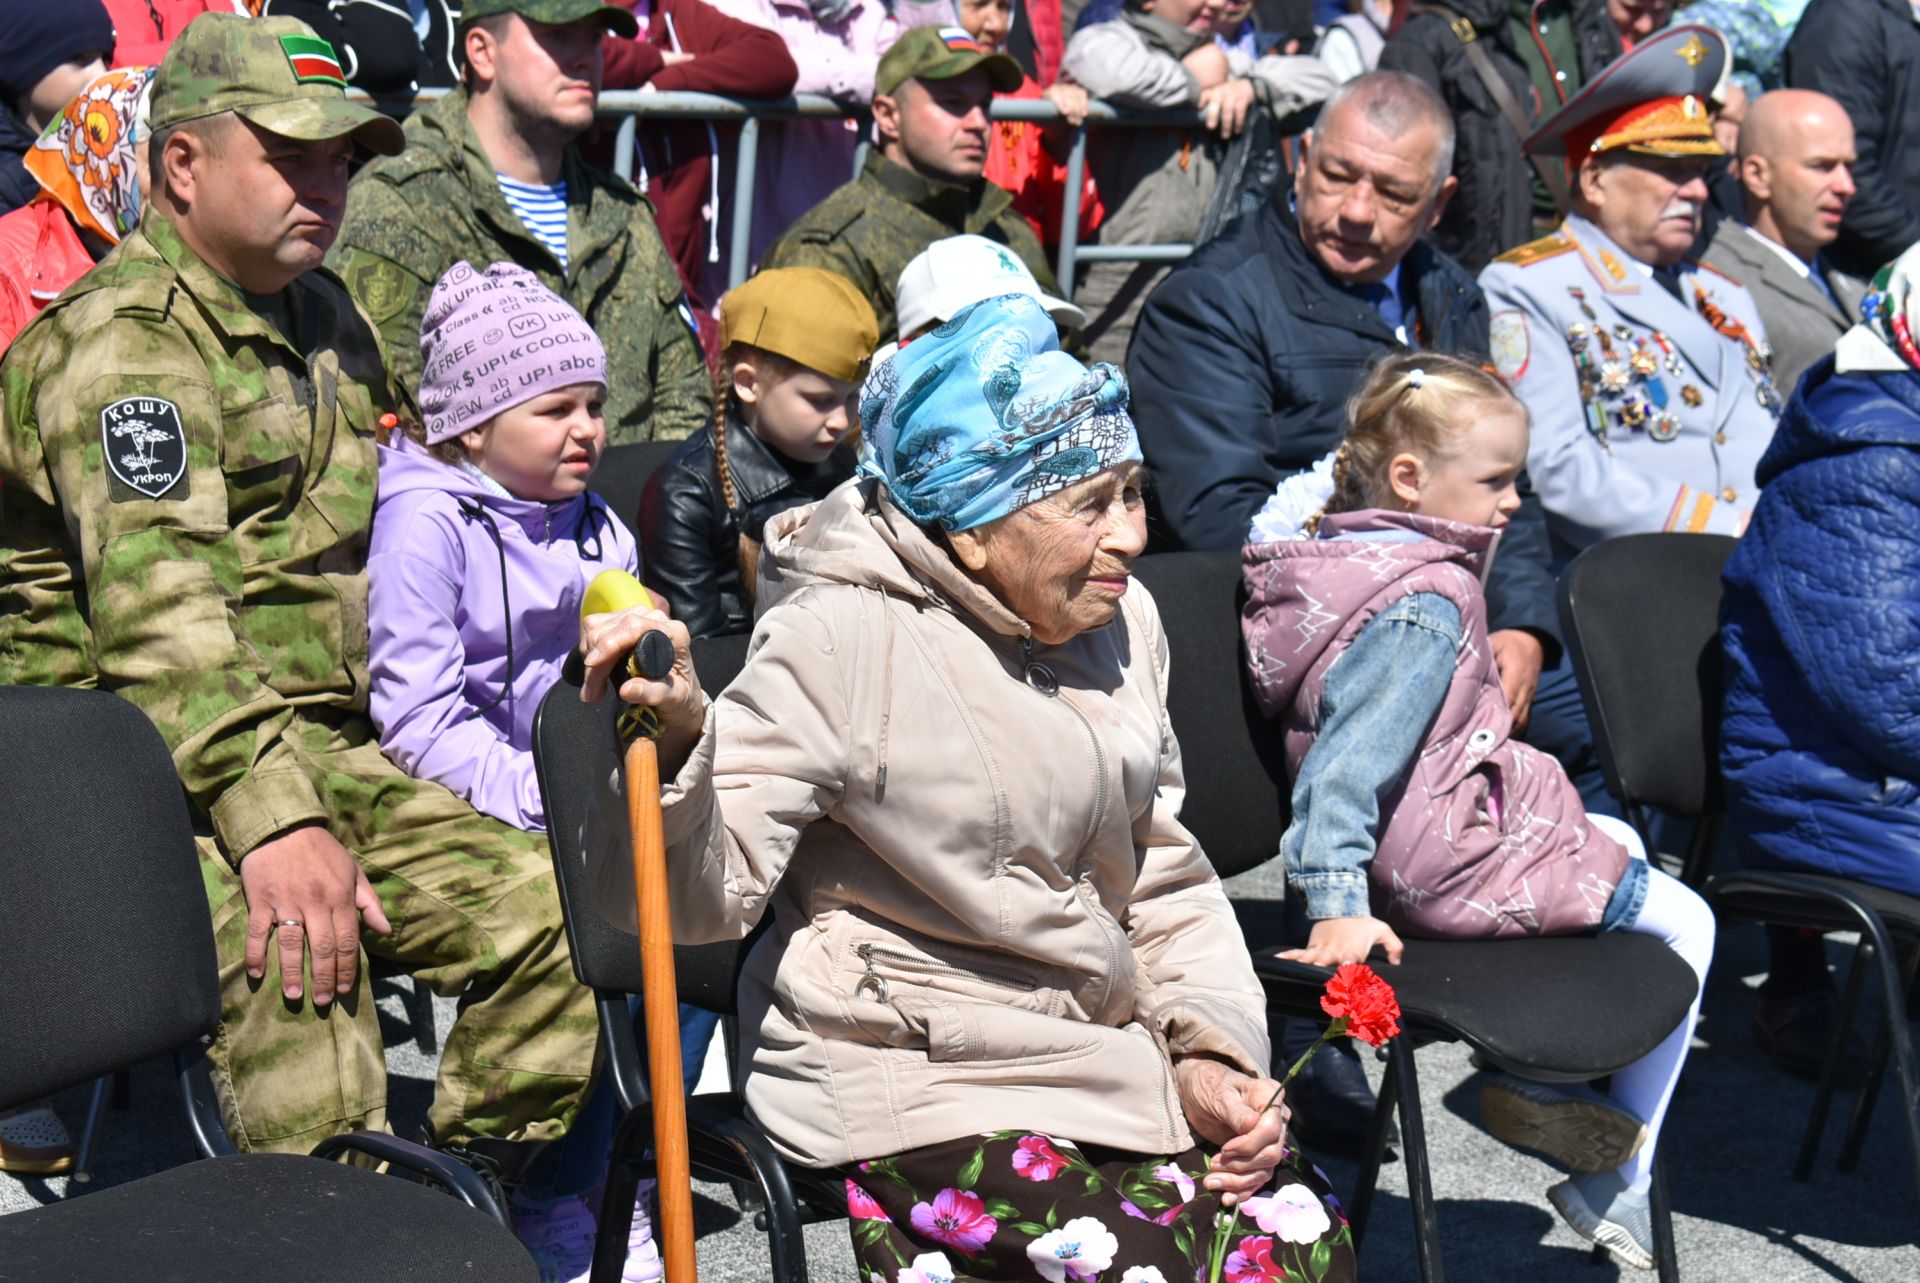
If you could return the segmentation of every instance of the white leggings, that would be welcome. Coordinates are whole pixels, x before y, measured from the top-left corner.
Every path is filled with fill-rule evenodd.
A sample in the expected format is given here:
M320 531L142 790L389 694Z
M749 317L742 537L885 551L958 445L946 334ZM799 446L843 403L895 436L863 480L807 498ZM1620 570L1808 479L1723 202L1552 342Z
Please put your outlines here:
M1616 1171L1632 1192L1643 1192L1650 1184L1654 1154L1664 1118L1686 1058L1704 990L1715 941L1715 921L1708 905L1694 890L1659 869L1650 866L1646 898L1635 920L1623 929L1660 938L1694 971L1699 988L1684 1020L1648 1054L1612 1076L1611 1098L1647 1123L1650 1139L1635 1156ZM1631 827L1616 818L1589 814L1589 821L1627 847L1633 858L1645 860L1644 846Z

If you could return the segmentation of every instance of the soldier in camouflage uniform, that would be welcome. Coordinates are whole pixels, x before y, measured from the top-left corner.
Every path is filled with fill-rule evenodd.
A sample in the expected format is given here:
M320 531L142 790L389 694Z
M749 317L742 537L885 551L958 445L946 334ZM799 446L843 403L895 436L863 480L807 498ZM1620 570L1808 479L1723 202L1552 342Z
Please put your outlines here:
M985 54L962 28L922 27L905 32L882 59L876 73L873 109L882 144L868 154L860 176L835 190L793 224L766 253L764 268L813 267L836 272L854 283L873 306L883 338L897 335L896 290L901 271L934 241L962 233L979 234L1009 247L1026 265L1045 294L1060 294L1031 225L1011 208L1011 194L982 178L989 126L985 115L994 90L1012 91L1023 81L1018 65L1004 54Z
M407 121L405 153L370 164L352 184L347 217L329 262L379 327L395 374L409 395L417 395L420 373L420 322L433 284L455 263L517 262L584 315L600 336L608 354L610 383L605 409L609 443L686 438L711 417L711 386L678 273L655 226L649 203L624 180L584 163L575 146L550 141L579 134L593 123L593 99L582 87L600 88L602 29L632 36L637 29L632 13L590 0L467 0L458 37L467 61L466 84ZM564 260L525 224L502 194L500 173L527 156L539 163L538 186L564 185L566 219ZM507 176L532 185L536 179L517 172Z
M388 154L402 146L398 125L344 100L342 71L329 45L295 20L205 15L175 42L154 81L153 200L140 227L21 334L0 366L0 682L99 686L139 704L168 740L193 812L218 949L225 1010L211 1053L226 1126L241 1149L299 1151L344 1128L384 1125L386 1080L381 1036L357 938L363 915L367 948L465 1004L447 1044L430 1119L437 1139L493 1148L507 1162L565 1131L586 1087L596 1045L592 996L574 981L545 840L484 818L439 785L410 779L383 758L368 717L366 544L375 492L375 420L395 402L375 331L320 261L339 223L354 139Z

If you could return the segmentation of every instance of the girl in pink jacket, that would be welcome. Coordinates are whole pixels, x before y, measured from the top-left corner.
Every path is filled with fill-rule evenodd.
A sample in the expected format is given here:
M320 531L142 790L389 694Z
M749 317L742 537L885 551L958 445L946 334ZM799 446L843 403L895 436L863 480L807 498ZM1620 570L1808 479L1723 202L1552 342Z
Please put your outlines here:
M1660 936L1704 981L1714 939L1713 915L1695 892L1647 863L1638 836L1619 820L1588 814L1557 760L1517 740L1488 639L1483 583L1501 532L1520 503L1516 485L1528 453L1527 411L1496 378L1467 363L1428 352L1383 360L1349 407L1349 432L1327 471L1290 478L1257 517L1244 560L1249 595L1242 624L1258 700L1284 726L1295 816L1281 844L1288 880L1314 922L1307 946L1285 955L1325 966L1362 959L1377 944L1397 963L1406 935L1462 939L1624 930ZM1648 1200L1655 1139L1686 1056L1699 998L1687 1017L1651 1054L1614 1076L1610 1095L1498 1077L1482 1088L1483 1113L1493 1134L1561 1162L1576 1173L1548 1194L1570 1226L1642 1269L1653 1268Z

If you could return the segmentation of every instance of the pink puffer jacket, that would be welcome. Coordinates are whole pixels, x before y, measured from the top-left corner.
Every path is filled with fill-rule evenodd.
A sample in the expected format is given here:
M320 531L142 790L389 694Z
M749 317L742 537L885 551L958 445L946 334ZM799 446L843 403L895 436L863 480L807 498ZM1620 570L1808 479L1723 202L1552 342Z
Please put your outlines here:
M1283 718L1290 772L1297 773L1315 741L1327 672L1374 617L1411 593L1439 594L1460 610L1463 638L1451 684L1416 757L1382 805L1383 822L1368 874L1374 913L1404 933L1441 939L1578 933L1598 927L1628 858L1625 848L1591 826L1577 791L1554 758L1510 737L1513 724L1489 644L1480 571L1495 538L1494 531L1405 513L1371 510L1324 517L1318 537L1249 545L1243 553L1249 594L1242 625L1258 698L1267 714ZM1371 533L1387 538L1340 538Z

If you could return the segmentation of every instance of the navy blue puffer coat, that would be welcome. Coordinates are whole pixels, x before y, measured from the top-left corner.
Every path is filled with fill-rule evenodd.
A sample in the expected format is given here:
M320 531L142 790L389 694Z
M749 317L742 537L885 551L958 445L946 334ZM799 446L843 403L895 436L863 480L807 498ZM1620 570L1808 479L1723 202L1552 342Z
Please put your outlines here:
M1837 376L1830 357L1808 373L1789 405L1757 473L1764 488L1750 526L1726 568L1723 618L1728 684L1722 752L1733 828L1750 863L1847 876L1911 894L1920 894L1920 376L1910 372Z

